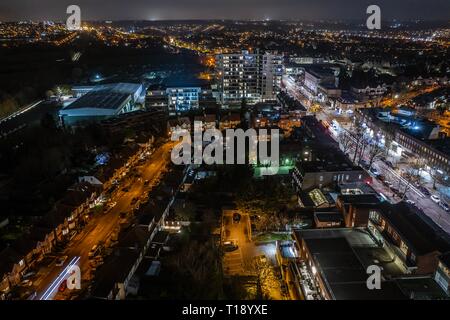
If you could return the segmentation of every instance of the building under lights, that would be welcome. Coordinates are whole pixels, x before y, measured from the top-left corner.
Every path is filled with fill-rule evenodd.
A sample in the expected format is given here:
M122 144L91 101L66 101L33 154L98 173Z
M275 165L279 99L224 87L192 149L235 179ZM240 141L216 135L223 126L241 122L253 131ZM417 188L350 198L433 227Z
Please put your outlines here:
M255 52L244 51L234 54L221 54L216 57L216 70L218 77L218 87L220 95L219 100L224 105L240 105L244 99L250 104L254 104L262 101L275 99L280 90L281 78L284 72L283 61L283 56L276 53L266 52L262 54L258 50Z
M167 88L166 93L168 100L168 109L169 115L175 115L185 113L191 110L195 110L199 108L199 99L201 92L201 87L184 87L180 88Z
M88 87L84 87L79 90L75 89L75 96L80 96L76 100L65 106L59 112L59 117L62 123L67 125L83 122L91 122L100 120L126 113L138 110L143 103L145 98L143 95L144 91L142 84L128 83L115 83Z

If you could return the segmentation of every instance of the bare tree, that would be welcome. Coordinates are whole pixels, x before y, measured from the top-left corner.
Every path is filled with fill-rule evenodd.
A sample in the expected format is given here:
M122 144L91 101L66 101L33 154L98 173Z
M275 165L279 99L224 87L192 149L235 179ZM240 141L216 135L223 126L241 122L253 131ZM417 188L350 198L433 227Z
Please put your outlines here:
M369 171L372 166L374 162L384 154L384 148L382 147L378 138L375 139L375 140L368 144L368 155L369 161L368 166L369 164Z
M365 131L360 120L356 118L352 125L352 130L353 136L355 140L355 150L353 158L353 162L355 163L356 161L357 155L361 153L361 149L364 145L365 135Z
M349 133L345 130L341 130L338 135L338 141L342 148L342 150L345 154L349 151L353 144L353 140Z

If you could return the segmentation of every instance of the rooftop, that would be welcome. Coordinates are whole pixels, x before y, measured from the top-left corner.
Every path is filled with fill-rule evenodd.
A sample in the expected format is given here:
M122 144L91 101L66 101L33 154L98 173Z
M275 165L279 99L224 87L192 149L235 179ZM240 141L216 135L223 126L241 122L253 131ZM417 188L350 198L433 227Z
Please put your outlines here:
M116 110L123 106L127 101L132 99L132 95L139 91L142 86L141 84L125 83L117 83L115 84L108 84L96 86L90 91L67 106L62 110L67 110L84 108L105 109L111 109Z
M437 226L429 217L425 215L415 207L401 201L400 203L393 205L385 203L381 205L381 214L392 226L401 237L409 246L413 248L416 254L426 254L431 252L438 251L442 253L450 251L450 236Z

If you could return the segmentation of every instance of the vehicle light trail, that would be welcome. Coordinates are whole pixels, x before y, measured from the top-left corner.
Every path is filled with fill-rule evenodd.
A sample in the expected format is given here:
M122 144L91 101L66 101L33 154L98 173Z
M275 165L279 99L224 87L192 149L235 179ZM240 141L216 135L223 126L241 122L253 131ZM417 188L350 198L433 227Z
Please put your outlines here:
M71 267L77 263L80 259L80 257L74 257L69 263L66 267L50 285L44 293L39 300L49 300L49 299L57 288L58 288L61 283L65 278L65 277L69 275L69 271Z
M42 102L44 101L42 100L40 100L29 106L17 111L10 115L4 118L0 119L0 123L2 123L9 120L14 118L32 109L38 105Z

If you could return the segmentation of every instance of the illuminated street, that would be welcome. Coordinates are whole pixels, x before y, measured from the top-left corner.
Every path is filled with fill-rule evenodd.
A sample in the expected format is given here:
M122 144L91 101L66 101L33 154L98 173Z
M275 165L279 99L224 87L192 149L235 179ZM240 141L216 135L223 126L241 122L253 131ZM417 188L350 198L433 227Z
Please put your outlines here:
M130 190L127 192L120 191L121 187L117 187L118 192L113 194L111 200L117 203L112 209L108 211L95 216L91 219L86 227L70 242L68 246L61 255L65 255L69 257L67 263L63 266L59 267L51 265L38 272L38 279L34 281L38 294L37 298L47 300L53 298L49 293L55 291L64 278L58 275L63 274L66 266L72 262L72 257L81 257L76 262L80 267L83 281L83 286L88 285L91 280L89 273L90 268L89 263L88 254L92 247L100 242L106 242L118 226L121 212L130 212L132 208L130 204L133 198L140 196L149 190L154 182L158 180L164 172L164 169L168 162L172 143L167 143L156 150L139 171L142 175L141 181L134 179L128 179L124 182L130 185ZM146 179L150 180L149 186L143 186Z

